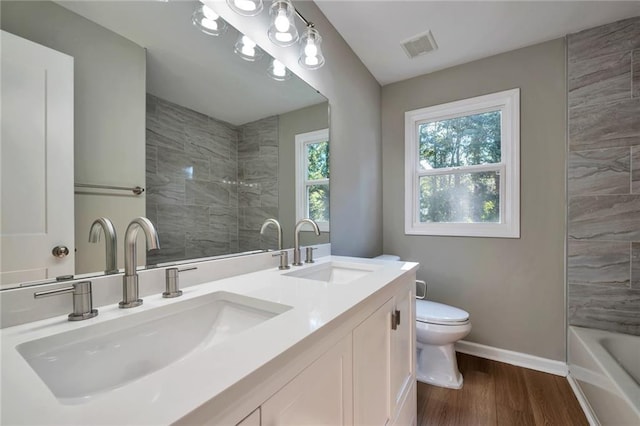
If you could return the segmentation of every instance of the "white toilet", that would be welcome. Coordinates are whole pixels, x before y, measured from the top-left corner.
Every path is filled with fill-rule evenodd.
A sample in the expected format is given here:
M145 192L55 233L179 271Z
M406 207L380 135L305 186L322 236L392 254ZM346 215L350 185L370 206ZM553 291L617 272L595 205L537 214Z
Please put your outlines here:
M443 304L425 300L416 300L416 333L417 347L416 376L418 381L433 385L456 389L460 389L463 384L463 378L458 369L454 347L454 343L468 335L471 329L469 314L464 310Z
M471 330L471 325L468 313L464 310L443 304L426 300L416 299L416 377L418 381L429 384L444 387L458 389L462 388L463 378L458 369L454 346L455 342L467 336ZM376 257L376 259L383 260L400 261L400 256L384 254Z

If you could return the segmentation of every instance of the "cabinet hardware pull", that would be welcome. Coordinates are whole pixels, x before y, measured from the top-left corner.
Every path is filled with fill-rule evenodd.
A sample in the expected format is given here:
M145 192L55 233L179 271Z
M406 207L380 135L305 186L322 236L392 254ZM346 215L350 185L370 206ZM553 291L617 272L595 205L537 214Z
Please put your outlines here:
M398 327L401 323L401 311L400 311L396 309L395 312L396 320L396 324Z

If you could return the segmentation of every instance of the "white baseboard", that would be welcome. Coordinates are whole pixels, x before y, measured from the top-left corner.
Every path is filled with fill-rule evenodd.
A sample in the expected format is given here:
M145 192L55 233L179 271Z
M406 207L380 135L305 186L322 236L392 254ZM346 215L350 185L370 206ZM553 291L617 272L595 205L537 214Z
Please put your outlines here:
M549 359L518 352L502 349L462 340L457 342L455 346L456 351L463 353L510 364L565 377L568 375L568 367L565 362Z
M579 385L571 375L572 374L568 374L567 379L590 425L591 426L601 426L591 407L588 401L584 395Z

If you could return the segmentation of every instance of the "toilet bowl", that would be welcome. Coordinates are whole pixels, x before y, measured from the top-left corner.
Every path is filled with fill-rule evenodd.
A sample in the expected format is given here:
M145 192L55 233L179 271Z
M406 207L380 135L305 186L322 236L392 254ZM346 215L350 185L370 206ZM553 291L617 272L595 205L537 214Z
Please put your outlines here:
M471 330L471 325L468 312L448 305L421 299L416 299L416 377L418 381L432 385L456 389L462 388L463 378L458 369L454 346L455 342L467 336ZM384 254L376 257L377 260L400 261L400 256Z
M416 349L417 353L416 362L416 377L418 381L433 385L456 389L460 389L463 384L463 378L458 369L454 346L455 342L465 337L471 330L471 325L468 313L461 309L443 304L425 300L416 300Z

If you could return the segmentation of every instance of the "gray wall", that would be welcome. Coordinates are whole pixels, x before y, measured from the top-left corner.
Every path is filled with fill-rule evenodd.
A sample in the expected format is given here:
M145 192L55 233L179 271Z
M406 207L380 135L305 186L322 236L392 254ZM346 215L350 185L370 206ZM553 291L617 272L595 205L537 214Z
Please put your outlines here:
M328 103L323 103L280 115L279 119L279 137L280 141L279 164L280 222L283 228L284 238L284 247L293 247L293 233L296 221L296 214L295 197L296 193L295 186L296 173L295 166L295 135L308 132L324 129L328 127ZM305 231L300 234L301 245L312 245L329 242L329 232L322 232L320 237L316 237L312 232Z
M461 307L469 312L473 328L466 340L496 347L558 360L565 360L564 282L565 196L565 40L555 40L385 86L382 91L383 164L383 233L384 251L421 264L417 278L427 280L429 299ZM521 91L521 239L411 236L404 235L404 111L416 109L518 87Z
M74 60L74 153L75 182L122 186L145 186L145 131L144 127L146 62L144 49L128 40L52 2L46 1L1 1L1 29L72 56ZM118 234L122 238L130 220L145 213L145 195L134 197L76 194L75 199L75 221L76 273L104 271L104 244L91 244L87 242L90 225L97 216L107 216L114 221ZM140 263L144 263L145 252L143 248L137 253ZM123 267L123 252L119 249L119 266Z
M569 324L640 335L640 16L584 31L568 36L569 142L568 173L569 206L568 211L568 261Z
M224 2L209 3L225 20L255 41L271 55L278 58L295 73L329 99L330 107L331 167L331 236L332 252L337 255L372 256L380 253L382 248L382 190L380 104L380 87L378 83L314 3L310 1L298 1L295 6L305 18L315 23L323 38L323 50L327 63L318 70L310 71L302 69L298 64L298 49L294 47L280 48L271 43L265 30L269 24L269 15L264 13L256 17L244 17L232 12Z

